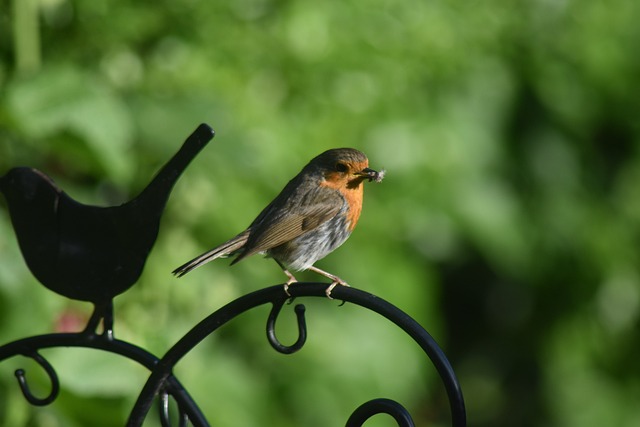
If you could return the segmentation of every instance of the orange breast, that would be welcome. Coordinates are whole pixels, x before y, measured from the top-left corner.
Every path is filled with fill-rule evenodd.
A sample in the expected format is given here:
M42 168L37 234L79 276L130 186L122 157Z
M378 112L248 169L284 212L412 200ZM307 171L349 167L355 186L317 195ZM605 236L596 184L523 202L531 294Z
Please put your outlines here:
M347 214L347 219L349 222L349 230L352 231L355 227L359 219L362 210L363 196L363 190L364 186L361 182L356 188L352 189L347 189L341 192L346 199L350 208Z
M337 180L339 179L332 180L331 177L319 184L321 185L339 191L345 199L349 207L346 217L349 225L349 231L352 231L355 227L359 219L362 210L363 196L363 192L364 186L362 181L356 184L358 185L347 187L347 180Z

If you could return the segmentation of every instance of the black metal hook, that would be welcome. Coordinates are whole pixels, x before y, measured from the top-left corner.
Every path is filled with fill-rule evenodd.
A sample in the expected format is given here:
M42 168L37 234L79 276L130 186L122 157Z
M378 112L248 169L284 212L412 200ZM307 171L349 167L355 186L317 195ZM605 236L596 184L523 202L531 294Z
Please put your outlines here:
M31 404L37 406L45 406L50 404L57 398L60 389L59 380L57 374L49 362L37 352L34 352L30 354L25 354L26 357L30 357L44 369L50 379L51 385L51 390L48 396L43 398L39 398L33 395L27 383L25 372L22 368L15 371L15 374L22 392L26 400Z
M381 413L385 413L392 416L398 424L399 427L414 427L415 425L409 413L402 405L395 401L383 398L374 399L364 403L356 409L347 421L346 427L361 427L367 420L373 416Z
M268 317L267 324L267 338L272 347L277 351L283 354L291 354L301 349L306 341L307 334L305 316L305 306L301 304L297 304L294 309L296 314L299 335L297 341L290 346L286 346L280 343L276 336L275 329L275 324L278 316L283 306L285 301L283 298L274 302L272 309Z

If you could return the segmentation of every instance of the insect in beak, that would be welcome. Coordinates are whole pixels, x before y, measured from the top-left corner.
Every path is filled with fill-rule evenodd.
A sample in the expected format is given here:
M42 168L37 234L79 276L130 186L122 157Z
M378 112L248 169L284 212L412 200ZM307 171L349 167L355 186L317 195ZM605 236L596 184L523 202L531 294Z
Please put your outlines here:
M356 173L357 176L365 177L370 181L368 182L374 181L378 183L382 181L384 177L385 173L385 170L382 170L379 172L370 168L366 168L361 171Z

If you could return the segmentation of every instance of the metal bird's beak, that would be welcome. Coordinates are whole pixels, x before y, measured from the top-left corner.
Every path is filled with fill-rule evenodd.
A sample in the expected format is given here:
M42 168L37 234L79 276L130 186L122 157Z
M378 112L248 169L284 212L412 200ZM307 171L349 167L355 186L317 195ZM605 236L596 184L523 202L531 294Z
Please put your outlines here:
M361 177L365 178L369 180L369 182L374 181L379 182L381 179L381 173L377 171L370 168L364 168L364 169L360 171L355 173L355 175Z

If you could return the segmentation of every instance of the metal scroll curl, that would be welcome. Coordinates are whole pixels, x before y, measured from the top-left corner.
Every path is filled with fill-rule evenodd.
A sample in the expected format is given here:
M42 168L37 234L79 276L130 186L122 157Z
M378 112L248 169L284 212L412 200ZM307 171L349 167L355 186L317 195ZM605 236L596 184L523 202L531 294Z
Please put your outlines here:
M132 360L152 371L159 359L147 351L137 346L124 341L118 340L106 335L92 333L80 332L78 333L56 333L34 336L14 341L0 346L0 362L16 356L23 356L33 359L45 372L49 378L51 385L51 389L46 397L39 397L34 394L29 386L25 370L20 368L15 372L18 384L26 400L31 404L37 406L44 406L53 403L59 394L60 382L54 367L40 354L40 350L59 347L79 347L106 351ZM160 395L160 419L163 426L170 427L171 423L168 408L169 395L173 398L177 404L179 415L179 426L186 426L188 419L194 426L203 427L208 425L200 410L188 393L172 374L167 380L165 386Z
M149 411L156 396L161 396L174 367L180 360L203 340L219 328L239 315L258 306L271 303L272 307L267 320L267 338L272 347L280 353L289 354L299 350L305 344L307 333L303 305L299 304L295 307L299 336L295 343L289 346L283 345L277 338L275 332L275 324L282 307L289 297L284 291L282 285L276 285L247 294L229 303L202 320L185 335L158 361L139 396L131 412L127 423L127 427L136 427L141 426ZM332 297L369 309L385 317L403 330L423 349L433 363L443 382L449 401L451 413L451 422L453 427L466 427L466 412L461 389L452 367L443 352L430 334L408 315L391 304L372 294L353 288L339 286L333 290ZM401 427L410 427L414 426L411 416L401 404L388 399L375 399L360 405L346 422L346 427L359 427L376 414L385 413L391 415ZM292 298L305 297L317 297L326 298L326 283L301 283L290 287L289 292Z
M379 414L384 413L392 416L397 423L399 427L414 427L415 425L408 411L401 405L397 402L389 399L378 398L380 399L374 399L364 403L354 411L346 423L346 427L362 427L366 421L373 416Z
M37 352L26 355L31 358L42 367L49 377L51 384L51 389L50 394L43 398L39 398L32 394L27 382L25 370L21 369L18 369L14 372L23 395L28 402L35 406L46 406L53 402L58 396L60 388L59 380L56 372L48 361Z

